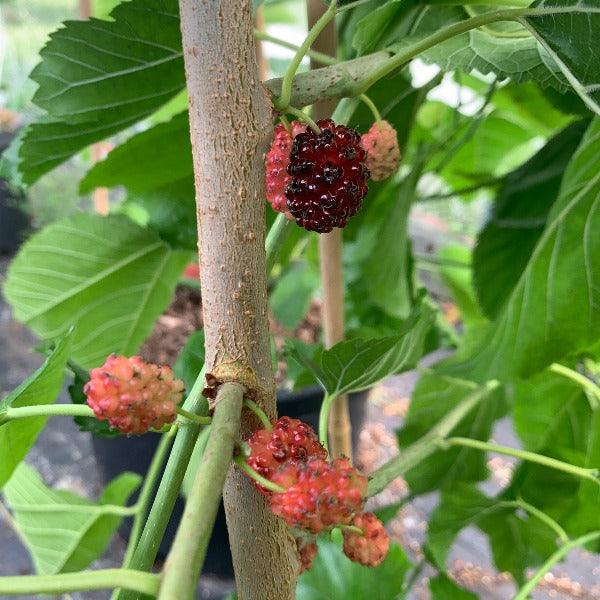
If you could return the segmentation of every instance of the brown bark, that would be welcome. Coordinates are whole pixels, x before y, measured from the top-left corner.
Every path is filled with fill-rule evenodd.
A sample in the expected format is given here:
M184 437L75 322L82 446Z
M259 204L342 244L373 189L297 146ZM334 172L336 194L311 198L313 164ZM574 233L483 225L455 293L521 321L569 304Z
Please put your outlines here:
M330 233L319 235L320 264L323 293L323 320L325 343L328 348L344 338L344 283L342 265L342 230L336 229ZM347 395L342 395L335 400L331 408L329 424L330 451L333 456L344 455L352 459L352 438ZM331 56L336 56L336 42L335 21L331 21L313 44L313 49ZM334 98L315 102L313 109L313 115L315 119L327 118L331 116L337 102ZM307 0L307 7L309 28L313 25L324 12L325 6L322 0ZM323 66L311 59L311 68Z
M264 245L264 173L263 156L272 135L271 111L267 96L260 83L255 53L250 0L179 0L187 83L199 229L200 273L202 285L207 370L218 381L235 381L245 386L251 396L272 418L276 413L275 390L268 341L267 298ZM239 599L244 600L286 600L294 598L298 564L293 541L283 521L276 518L246 477L232 469L223 490ZM246 437L258 422L244 410L241 435Z

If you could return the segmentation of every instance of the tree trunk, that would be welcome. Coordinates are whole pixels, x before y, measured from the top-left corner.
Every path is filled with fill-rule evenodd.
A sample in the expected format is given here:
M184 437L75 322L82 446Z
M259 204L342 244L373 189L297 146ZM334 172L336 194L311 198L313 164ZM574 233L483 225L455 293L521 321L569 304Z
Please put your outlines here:
M272 137L272 115L267 95L259 80L252 30L253 26L250 0L179 0L189 104L190 123L195 179L206 352L207 378L212 382L234 381L243 385L250 396L273 418L276 413L276 397L268 340L267 295L264 246L265 230L265 191L263 155ZM223 490L239 600L290 600L294 598L298 564L293 540L283 521L271 513L264 499L254 488L246 476L232 469ZM241 435L245 438L259 424L252 414L244 410Z
M342 230L334 229L331 233L319 235L320 266L323 295L323 322L325 343L328 348L344 339L344 285L342 263ZM331 453L333 457L343 455L352 458L352 435L347 394L336 398L331 408L329 424L329 437ZM335 19L323 30L313 45L313 49L331 56L336 56ZM337 102L334 98L316 102L313 107L313 115L316 120L330 117ZM327 8L321 0L307 0L308 24L310 29ZM311 59L311 68L323 66Z

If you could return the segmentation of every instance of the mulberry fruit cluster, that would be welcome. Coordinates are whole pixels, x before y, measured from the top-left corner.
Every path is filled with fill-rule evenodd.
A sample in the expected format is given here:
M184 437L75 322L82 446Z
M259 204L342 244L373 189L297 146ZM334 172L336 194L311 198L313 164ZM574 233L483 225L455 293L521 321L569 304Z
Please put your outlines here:
M370 172L371 178L376 181L384 180L394 174L398 170L400 159L400 151L396 131L389 122L383 120L373 124L367 133L363 134L361 140L362 147L367 151L366 164Z
M327 451L319 442L314 430L306 423L283 416L274 425L272 430L260 429L253 434L247 442L251 453L246 459L247 464L259 474L277 486L281 491L271 491L257 484L258 489L267 496L273 513L283 518L287 525L303 532L295 538L302 571L310 568L317 551L315 535L334 528L355 525L344 531L344 548L348 557L362 564L374 566L382 561L387 551L387 536L382 524L370 513L362 513L367 489L367 478L356 470L347 458L339 458L332 461L327 461ZM361 538L361 526L354 523L364 523L365 529L364 541L357 542L354 538Z
M91 370L90 377L84 388L88 403L99 420L108 420L110 426L126 434L142 434L151 429L157 429L175 420L177 407L182 399L184 385L182 381L176 379L170 367L147 363L139 356L128 357L117 355L110 355L102 366Z
M283 124L279 124L275 127L274 134L274 139L265 159L266 179L266 198L274 210L285 214L291 219L291 215L288 210L285 192L286 188L291 181L291 177L287 172L293 140L300 133L305 132L306 126L296 121L292 121L291 125L292 133L288 132Z
M368 190L367 183L369 172L365 163L366 153L361 144L361 138L357 131L343 125L336 125L331 119L317 121L317 125L322 130L318 133L309 128L295 137L292 145L287 172L292 177L285 190L285 194L289 211L299 225L310 231L322 233L330 232L334 227L343 228L347 222L359 209Z

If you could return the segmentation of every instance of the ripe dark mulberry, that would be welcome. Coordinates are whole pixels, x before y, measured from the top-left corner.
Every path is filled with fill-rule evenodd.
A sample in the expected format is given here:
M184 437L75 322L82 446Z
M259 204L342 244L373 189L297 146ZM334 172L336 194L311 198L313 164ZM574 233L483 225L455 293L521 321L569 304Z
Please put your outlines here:
M303 133L297 135L293 142L287 172L292 177L285 191L288 209L298 224L308 230L323 233L329 232L335 227L344 228L348 219L358 211L368 190L367 183L369 172L365 164L366 153L361 144L361 138L357 131L342 125L336 125L331 119L316 122L321 130L319 134L309 128Z
M173 422L176 416L177 405L181 402L184 385L182 381L176 379L170 367L147 363L138 356L129 357L110 355L102 366L91 370L90 377L84 388L88 404L94 411L96 418L108 421L111 427L115 428L126 434L142 434L152 428L159 429L165 424Z
M284 463L288 461L297 462L306 462L314 458L327 459L327 451L319 442L315 432L309 425L299 420L284 416L275 423L272 430L261 429L254 432L247 442L251 449L251 453L246 462L256 471L265 478L271 479L275 471ZM267 495L271 493L257 484L258 489Z
M266 185L266 198L274 210L284 213L288 218L292 218L287 207L287 201L285 195L285 190L291 179L290 175L287 172L292 145L294 137L305 131L306 126L296 121L291 122L292 133L290 134L282 123L278 124L274 130L274 138L271 146L265 157Z

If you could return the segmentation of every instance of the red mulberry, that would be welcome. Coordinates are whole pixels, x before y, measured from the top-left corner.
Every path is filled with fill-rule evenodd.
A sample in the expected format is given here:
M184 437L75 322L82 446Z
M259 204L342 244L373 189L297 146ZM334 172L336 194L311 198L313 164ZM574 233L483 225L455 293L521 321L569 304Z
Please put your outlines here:
M368 479L352 467L347 459L337 459L330 463L320 459L314 459L305 464L290 462L286 463L273 474L272 481L287 490L285 492L275 493L271 496L271 508L274 513L282 517L289 526L304 529L314 534L337 525L349 524L354 514L362 510Z
M254 432L248 441L251 453L246 462L256 471L265 478L271 479L275 471L286 461L305 462L314 458L327 459L327 451L319 442L314 430L307 424L295 419L285 416L279 419L274 425L272 431L261 429ZM256 485L261 491L268 494L261 486Z
M364 513L355 516L351 524L361 529L362 534L349 530L343 530L344 544L344 553L353 561L366 566L377 566L383 561L388 551L389 545L389 538L380 520L372 513Z
M312 563L318 552L318 548L314 538L301 536L295 538L300 566L300 573L301 573L311 568Z
M318 125L322 132L318 134L310 128L296 136L293 142L287 171L291 179L285 191L288 209L298 224L308 230L323 233L329 232L335 227L344 228L348 219L358 211L368 190L367 183L369 172L365 164L366 154L360 143L360 136L356 130L342 125L336 125L331 119L318 121Z
M291 179L287 172L293 140L295 136L305 131L306 126L296 121L291 122L292 131L291 135L286 129L284 125L280 123L275 127L274 134L274 139L265 159L266 177L266 198L274 210L284 213L291 219L287 206L287 201L285 195L285 190Z
M181 402L184 385L182 381L175 379L170 367L146 363L138 356L128 357L112 355L107 358L103 366L90 370L90 380L85 386L84 391L87 397L87 402L99 420L108 420L110 426L128 434L142 434L152 428L157 429L175 420L177 406Z

